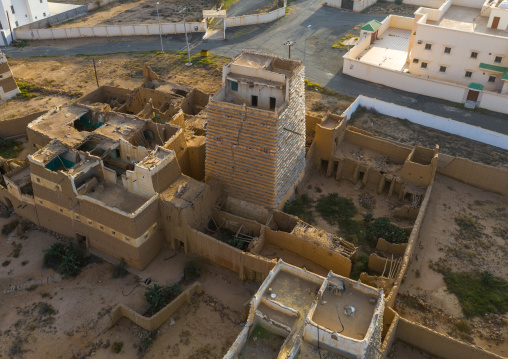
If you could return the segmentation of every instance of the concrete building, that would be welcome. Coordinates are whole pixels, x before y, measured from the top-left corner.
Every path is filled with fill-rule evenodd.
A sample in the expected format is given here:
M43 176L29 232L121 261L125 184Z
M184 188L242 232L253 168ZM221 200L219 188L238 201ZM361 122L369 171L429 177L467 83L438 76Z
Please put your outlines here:
M19 89L16 83L5 56L4 53L0 52L0 101L4 101L15 96L19 93Z
M409 91L462 103L471 108L477 106L508 114L508 3L503 0L487 1L470 0L458 2L450 0L443 1L429 0L420 2L427 5L418 9L413 18L390 15L380 25L370 31L362 28L361 41L344 56L344 73L349 75Z
M47 0L0 0L0 30L1 36L0 41L0 45L8 45L13 40L11 32L16 28L50 16L50 12L49 5Z
M226 194L257 204L272 208L276 208L290 196L304 171L305 165L305 107L304 66L300 61L289 60L252 52L244 52L223 68L222 89L212 97L208 106L206 165L206 180L216 179L220 181Z
M285 263L280 259L267 277L251 301L247 324L223 359L230 359L248 357L264 358L267 351L277 353L270 357L304 359L320 358L323 354L328 358L380 359L381 335L383 325L384 297L382 289L376 289L330 272L325 278ZM252 335L260 327L270 333L263 338L256 338ZM277 337L282 344L276 349ZM258 340L267 342L260 344Z

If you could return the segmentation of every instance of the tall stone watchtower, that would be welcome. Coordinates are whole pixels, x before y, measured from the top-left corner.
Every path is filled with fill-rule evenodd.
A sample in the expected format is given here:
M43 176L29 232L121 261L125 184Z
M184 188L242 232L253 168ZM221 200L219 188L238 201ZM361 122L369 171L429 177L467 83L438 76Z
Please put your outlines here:
M222 89L212 97L208 105L207 142L206 147L206 180L217 179L223 184L225 193L236 198L271 208L276 208L291 194L303 174L305 163L305 100L304 67L301 62L248 51L244 51L223 68Z

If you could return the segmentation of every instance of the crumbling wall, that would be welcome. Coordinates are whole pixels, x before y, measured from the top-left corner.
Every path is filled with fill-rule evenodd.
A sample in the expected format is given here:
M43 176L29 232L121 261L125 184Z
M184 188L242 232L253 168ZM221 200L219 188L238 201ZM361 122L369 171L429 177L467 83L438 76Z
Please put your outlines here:
M197 180L203 180L205 176L205 167L206 145L206 136L193 136L193 138L187 142L188 156L189 156L190 176L191 177Z
M407 243L397 244L393 244L389 242L382 238L379 238L377 242L376 249L376 250L387 253L388 254L392 254L398 256L403 256L405 252L407 247Z
M198 89L194 88L187 95L181 104L181 108L184 113L190 115L196 115L205 109L209 101L210 95L209 95Z
M27 136L27 125L32 121L45 114L48 111L40 111L22 117L11 119L5 119L0 121L0 137L7 138L22 136Z
M316 243L302 239L290 233L279 231L275 231L267 227L265 229L265 239L267 244L270 244L289 251L298 255L314 263L318 264L327 270L332 270L333 272L342 276L349 277L351 270L351 261L337 252L320 246Z
M437 332L412 322L401 317L398 321L396 332L397 339L433 355L437 356L444 359L501 359L502 357L486 351L478 347L457 340L449 336Z
M392 162L403 164L408 157L411 152L411 149L396 143L392 142L379 138L361 133L354 129L348 126L345 137L345 140L363 147L371 149L376 151L387 156Z
M8 192L7 188L0 186L0 201L8 207L13 209L16 214L23 218L24 218L37 225L39 225L39 221L36 208L34 204L17 198Z
M125 317L135 324L148 331L156 330L162 325L178 310L183 306L190 304L192 295L202 293L202 288L200 282L195 282L172 301L153 316L149 317L144 316L130 308L122 304L117 305L111 310L109 327L114 326L121 318Z
M189 154L187 149L187 145L185 137L185 132L183 129L179 129L166 143L163 147L167 149L174 150L182 173L190 177L191 171L190 172Z
M484 190L508 196L508 170L501 168L494 167L471 161L471 160L463 158L440 154L437 167L437 172L464 183Z

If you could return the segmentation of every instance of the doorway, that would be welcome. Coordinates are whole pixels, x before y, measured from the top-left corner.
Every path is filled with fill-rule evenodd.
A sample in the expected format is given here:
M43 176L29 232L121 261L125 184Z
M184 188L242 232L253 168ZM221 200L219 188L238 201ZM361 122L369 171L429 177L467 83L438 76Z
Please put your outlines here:
M467 100L470 101L477 102L479 95L479 91L472 90L470 89L467 96Z
M492 23L491 28L494 29L498 29L498 26L500 21L500 17L494 17Z

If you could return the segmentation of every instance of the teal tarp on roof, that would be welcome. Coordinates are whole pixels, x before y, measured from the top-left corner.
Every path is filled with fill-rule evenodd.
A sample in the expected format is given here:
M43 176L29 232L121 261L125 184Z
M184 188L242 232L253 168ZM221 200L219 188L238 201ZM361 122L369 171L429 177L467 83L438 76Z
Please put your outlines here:
M371 31L373 32L377 30L382 24L382 23L376 20L372 20L368 22L363 26L362 25L361 30L367 31Z

